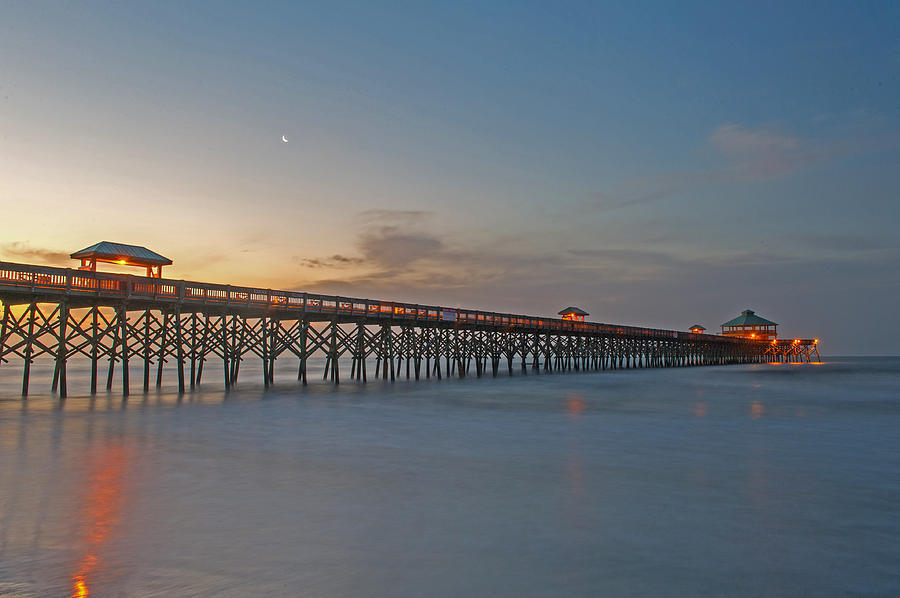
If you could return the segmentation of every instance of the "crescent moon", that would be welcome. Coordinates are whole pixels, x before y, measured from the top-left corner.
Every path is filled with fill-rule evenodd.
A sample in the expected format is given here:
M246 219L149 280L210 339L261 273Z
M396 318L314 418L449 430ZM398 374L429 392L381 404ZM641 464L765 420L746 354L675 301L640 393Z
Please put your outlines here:
M282 141L285 143L289 142L288 141L286 137L284 136L282 136Z

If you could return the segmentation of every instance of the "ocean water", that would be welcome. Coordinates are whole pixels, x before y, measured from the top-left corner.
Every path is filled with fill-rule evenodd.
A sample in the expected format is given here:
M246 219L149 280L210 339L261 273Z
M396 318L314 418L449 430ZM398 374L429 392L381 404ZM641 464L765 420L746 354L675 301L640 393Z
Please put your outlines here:
M221 372L211 367L201 390L179 397L169 386L143 394L139 370L132 371L132 395L125 401L117 392L88 397L84 364L70 368L70 398L63 402L50 396L48 364L37 364L30 399L19 398L20 364L0 365L0 597L186 597L398 597L793 596L900 595L900 358L833 358L821 364L729 366L435 381L297 386L295 365L280 364L276 388L263 392L256 367L243 370L239 387L226 394L220 387Z

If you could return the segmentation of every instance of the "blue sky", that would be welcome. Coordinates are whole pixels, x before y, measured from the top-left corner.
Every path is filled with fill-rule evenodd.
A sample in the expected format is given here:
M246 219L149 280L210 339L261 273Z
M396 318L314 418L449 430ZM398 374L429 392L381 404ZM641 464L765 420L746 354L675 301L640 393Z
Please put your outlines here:
M174 3L21 3L6 4L0 26L0 202L17 216L0 221L0 259L63 263L67 253L102 239L146 245L176 260L172 276L538 314L577 304L599 321L682 328L699 321L711 329L748 307L780 323L785 334L819 336L829 353L900 353L900 317L895 312L900 274L897 195L900 188L900 8L894 3L418 3Z

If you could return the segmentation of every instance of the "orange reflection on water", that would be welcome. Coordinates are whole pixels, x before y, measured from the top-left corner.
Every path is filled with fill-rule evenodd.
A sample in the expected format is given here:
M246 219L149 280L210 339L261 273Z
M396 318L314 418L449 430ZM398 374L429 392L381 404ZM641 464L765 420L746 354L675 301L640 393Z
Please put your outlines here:
M566 478L568 485L570 495L576 499L582 499L584 495L584 470L583 459L579 453L575 453L567 456L566 463Z
M582 412L586 409L586 403L583 397L573 393L569 393L566 404L566 411L568 416L574 419L579 417Z
M694 413L694 417L701 418L707 416L707 407L705 403L701 401L698 401L695 406Z
M758 419L762 417L765 413L765 408L763 404L758 401L754 401L751 403L750 418L753 419Z
M125 474L130 460L130 452L125 446L107 446L97 457L88 477L86 497L82 515L82 520L87 532L82 542L85 555L80 561L77 572L72 576L73 587L72 598L83 598L90 595L89 583L101 564L100 551L118 523L125 496L124 487Z

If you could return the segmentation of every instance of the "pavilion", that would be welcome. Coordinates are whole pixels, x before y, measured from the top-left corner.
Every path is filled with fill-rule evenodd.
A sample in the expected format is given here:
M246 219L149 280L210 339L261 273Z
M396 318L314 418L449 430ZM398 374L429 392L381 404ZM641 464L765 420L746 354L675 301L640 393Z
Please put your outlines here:
M174 263L169 259L142 246L132 245L102 241L70 255L71 259L81 259L79 270L96 271L97 262L109 263L126 266L134 266L146 268L146 277L161 278L161 267Z
M561 315L563 320L576 321L584 322L586 316L590 315L588 313L578 307L570 306L558 312L559 315Z
M706 329L706 328L699 324L694 324L696 325L692 325L689 329L691 333L701 334L705 333Z
M772 340L777 338L777 324L759 316L752 310L743 310L740 316L722 324L721 327L723 336L739 337L763 340Z

